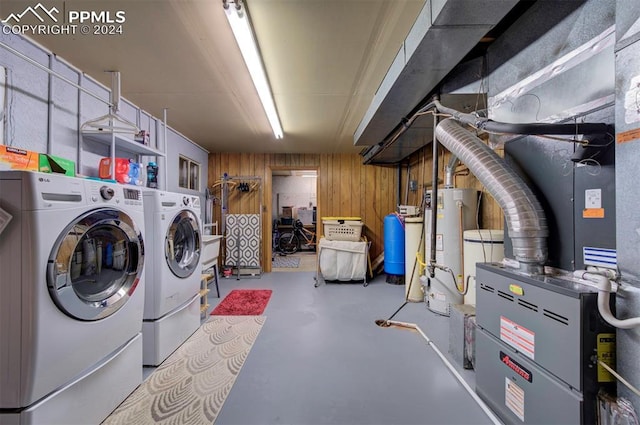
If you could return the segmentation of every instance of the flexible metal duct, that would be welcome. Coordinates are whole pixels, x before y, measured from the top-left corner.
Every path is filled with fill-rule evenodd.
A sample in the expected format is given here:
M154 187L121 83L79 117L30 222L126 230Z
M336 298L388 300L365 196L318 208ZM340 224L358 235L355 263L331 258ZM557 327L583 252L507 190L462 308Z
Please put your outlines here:
M455 170L459 162L458 158L454 155L452 155L448 163L445 167L445 188L454 188L455 186L454 184Z
M496 200L504 212L507 223L508 233L512 241L514 258L519 261L521 270L531 274L542 274L548 254L547 243L548 229L544 212L532 191L520 177L494 152L477 137L465 129L453 119L445 119L436 128L436 138L464 164L465 164Z

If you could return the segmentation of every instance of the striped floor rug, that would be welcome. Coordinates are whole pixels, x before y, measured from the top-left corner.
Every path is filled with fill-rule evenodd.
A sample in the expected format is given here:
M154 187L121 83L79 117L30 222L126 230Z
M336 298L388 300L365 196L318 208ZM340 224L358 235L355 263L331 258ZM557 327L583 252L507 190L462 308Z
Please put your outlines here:
M206 322L179 348L156 369L102 424L108 425L125 424L147 425L164 424L178 425L193 424L213 424L243 365L266 319L264 316L214 316Z

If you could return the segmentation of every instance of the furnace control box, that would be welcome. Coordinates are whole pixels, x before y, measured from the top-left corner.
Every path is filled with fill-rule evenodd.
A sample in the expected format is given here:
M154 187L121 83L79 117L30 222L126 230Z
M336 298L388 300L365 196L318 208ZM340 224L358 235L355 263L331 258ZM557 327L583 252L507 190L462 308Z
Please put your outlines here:
M597 358L615 367L615 330L599 316L597 305L597 291L591 287L572 280L546 276L531 276L507 269L497 264L477 264L476 336L476 391L498 414L507 423L543 424L597 423L597 393L602 388L615 389L614 378L597 362Z

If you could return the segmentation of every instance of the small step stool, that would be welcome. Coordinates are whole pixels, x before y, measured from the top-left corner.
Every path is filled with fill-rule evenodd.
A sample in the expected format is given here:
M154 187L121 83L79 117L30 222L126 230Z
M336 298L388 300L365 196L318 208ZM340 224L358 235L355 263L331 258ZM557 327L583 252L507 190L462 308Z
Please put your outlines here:
M213 279L215 285L217 297L220 298L219 287L218 279L217 266L213 266L210 272L208 271L202 273L201 276L203 288L201 289L206 289Z
M214 280L218 299L220 296L218 278L218 259L220 243L222 236L220 235L202 235L203 244L202 255L201 259L202 263L201 284L201 295L206 297L206 293L202 294L202 290L207 289L213 278ZM204 225L204 227L215 227L217 233L217 221L216 223ZM203 305L207 304L205 299Z
M207 295L210 290L208 289L207 284L207 278L204 277L209 275L202 275L203 277L201 283L201 289L199 292L199 294L201 298L200 306L201 318L207 317L206 316L206 314L208 310L209 305L207 301Z
M201 275L201 288L199 292L201 299L200 307L201 315L204 319L208 310L209 305L207 301L207 294L211 291L208 287L212 280L214 281L216 289L217 297L220 298L218 282L217 270L217 266L215 266L211 269L211 272L203 272Z

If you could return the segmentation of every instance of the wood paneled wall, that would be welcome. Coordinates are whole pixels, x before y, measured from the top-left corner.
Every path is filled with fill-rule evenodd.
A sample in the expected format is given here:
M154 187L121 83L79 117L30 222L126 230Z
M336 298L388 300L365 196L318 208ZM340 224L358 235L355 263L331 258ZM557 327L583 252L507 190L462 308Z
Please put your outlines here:
M256 187L251 192L230 191L228 207L230 213L257 213L262 206L263 225L262 264L265 272L271 271L272 197L272 171L280 169L314 169L318 171L317 188L317 202L318 232L322 233L321 217L340 216L360 216L365 224L364 235L372 242L371 255L372 260L383 252L383 220L386 215L396 210L397 204L420 205L424 190L431 188L432 169L431 144L412 156L402 167L398 177L398 166L385 166L363 165L361 156L357 154L245 154L223 153L209 155L209 165L208 186L218 199L214 206L214 220L221 224L221 179L224 173L230 176L254 176L262 178L262 194ZM457 168L456 187L476 189L483 192L482 196L480 221L482 228L503 229L504 219L502 211L491 195L486 191L473 175L461 163ZM442 148L439 155L438 173L439 187L443 187L445 169L451 155ZM418 191L407 190L407 178L418 181ZM401 199L397 199L398 183L401 188ZM245 180L251 185L255 181Z
M272 196L272 171L279 169L314 169L318 171L317 205L318 231L322 233L321 217L340 216L360 216L365 224L364 235L372 242L371 259L383 252L383 220L386 215L396 210L398 179L397 167L363 165L361 156L357 154L249 154L219 153L209 155L208 186L218 199L214 206L214 220L221 224L221 179L224 173L230 176L256 176L262 178L262 197L257 189L249 192L230 191L228 207L230 213L258 213L262 204L263 232L262 256L264 272L271 272ZM252 180L246 180L250 185Z

